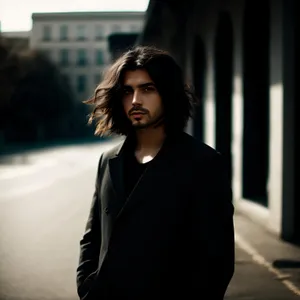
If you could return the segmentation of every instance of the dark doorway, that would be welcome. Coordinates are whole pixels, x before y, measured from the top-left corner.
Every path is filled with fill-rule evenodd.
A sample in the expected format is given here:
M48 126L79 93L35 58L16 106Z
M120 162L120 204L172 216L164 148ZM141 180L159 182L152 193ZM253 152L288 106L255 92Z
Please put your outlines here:
M205 52L204 43L200 37L196 36L194 44L194 49L193 58L194 56L193 65L193 84L195 88L195 92L199 100L199 103L196 108L195 116L193 124L193 136L200 141L204 141L204 114L203 116L204 105L203 101L205 85L205 73L206 69Z
M232 102L233 68L233 28L230 16L227 12L220 12L216 33L214 50L215 60L214 84L215 92L216 116L216 148L225 158L229 173L230 179L232 176L232 158L231 151L232 129Z
M297 178L299 178L299 168L297 168L299 154L299 134L297 134L297 126L299 129L299 99L300 93L297 87L299 75L299 35L300 31L299 10L295 0L285 0L283 7L283 83L284 88L283 123L283 165L282 218L282 237L286 240L300 245L300 213L299 188Z
M294 212L295 228L295 240L300 246L300 196L298 182L299 184L299 168L296 167L299 161L299 132L297 135L297 129L300 125L299 116L300 112L299 105L300 93L297 87L298 81L300 74L300 60L299 55L300 47L299 43L300 41L299 37L300 31L300 24L299 15L300 11L299 6L296 6L296 2L292 1L293 4L292 9L294 15L292 22L295 23L294 42L294 47L295 69L293 83L295 93L293 98L294 106L294 124L293 128L294 144L295 146L293 160L294 158L293 178L294 198L295 208Z
M244 18L243 37L243 87L244 109L243 117L244 121L243 128L243 198L251 200L264 206L268 206L267 191L267 184L269 161L269 29L269 19L269 4L267 0L260 1L258 6L256 1L246 1Z

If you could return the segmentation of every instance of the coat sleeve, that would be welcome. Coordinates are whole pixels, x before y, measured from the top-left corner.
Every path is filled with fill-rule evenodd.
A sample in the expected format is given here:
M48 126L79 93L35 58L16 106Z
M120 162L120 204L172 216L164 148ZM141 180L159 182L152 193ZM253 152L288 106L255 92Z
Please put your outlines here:
M91 291L92 286L95 281L97 275L99 259L99 255L101 242L101 224L100 220L101 212L100 202L98 198L99 192L99 176L101 169L102 159L103 155L101 155L99 161L96 179L95 188L90 209L83 236L80 241L80 248L79 263L77 269L77 292L80 299L87 299L88 295Z
M204 182L204 193L200 193L195 192L193 197L192 226L192 247L193 258L191 278L192 290L200 297L205 294L209 295L209 299L219 300L223 299L234 272L235 256L234 221L233 223L234 208L232 202L232 195L231 184L227 174L221 154L215 154L211 159L207 160L206 171L201 180Z

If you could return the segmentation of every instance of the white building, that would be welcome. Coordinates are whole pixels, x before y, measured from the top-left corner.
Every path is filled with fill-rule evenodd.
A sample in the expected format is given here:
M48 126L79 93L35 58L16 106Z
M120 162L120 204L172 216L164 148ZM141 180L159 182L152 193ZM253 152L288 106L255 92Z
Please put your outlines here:
M30 37L31 33L30 31L9 31L7 32L0 32L2 37L7 38L21 38L26 39Z
M75 93L80 101L92 95L96 86L99 82L103 71L110 62L110 55L108 46L108 36L114 33L138 33L142 31L144 23L144 12L73 12L69 13L33 13L32 18L33 22L30 43L30 48L44 51L60 68L73 88Z

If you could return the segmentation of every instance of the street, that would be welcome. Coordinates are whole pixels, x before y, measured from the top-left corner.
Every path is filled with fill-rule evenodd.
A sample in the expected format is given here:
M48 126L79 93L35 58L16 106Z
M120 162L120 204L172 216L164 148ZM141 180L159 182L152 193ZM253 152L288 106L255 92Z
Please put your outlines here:
M75 277L79 251L79 240L83 232L93 191L96 173L97 162L100 154L107 146L92 145L88 147L68 147L62 150L54 150L31 157L25 165L1 166L0 179L0 258L0 283L1 299L40 299L58 300L63 299L76 299Z
M82 235L87 217L94 187L97 163L101 152L113 146L119 141L112 141L99 144L66 147L50 149L31 154L26 157L20 156L19 161L0 164L0 299L27 300L73 300L78 299L76 292L76 270L79 253L79 241ZM236 271L227 293L226 299L287 300L300 298L289 290L264 267L255 263L250 255L237 245Z

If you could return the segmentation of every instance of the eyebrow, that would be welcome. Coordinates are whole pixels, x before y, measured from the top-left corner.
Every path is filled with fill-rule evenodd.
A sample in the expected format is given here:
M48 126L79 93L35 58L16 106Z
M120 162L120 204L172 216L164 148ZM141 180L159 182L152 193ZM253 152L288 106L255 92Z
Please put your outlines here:
M155 84L152 82L148 82L141 84L137 85L138 88L143 88L152 86L155 87ZM123 88L132 88L132 86L128 85L124 85Z

